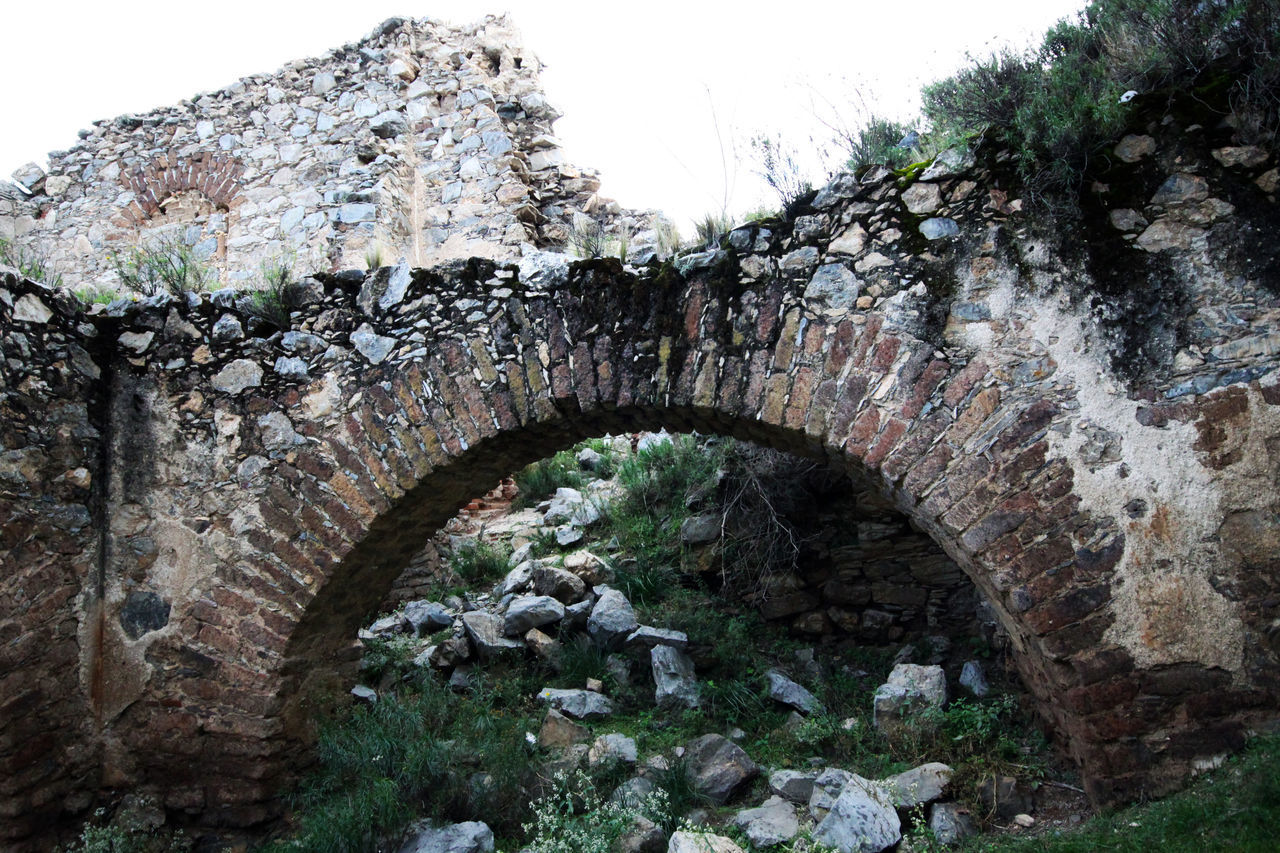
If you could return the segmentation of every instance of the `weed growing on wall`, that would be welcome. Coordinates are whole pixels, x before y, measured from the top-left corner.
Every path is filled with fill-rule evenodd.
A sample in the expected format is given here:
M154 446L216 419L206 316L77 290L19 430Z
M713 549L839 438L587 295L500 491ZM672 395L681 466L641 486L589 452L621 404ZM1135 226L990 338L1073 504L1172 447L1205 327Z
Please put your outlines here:
M215 275L196 254L194 248L181 240L173 237L164 237L146 245L135 247L122 253L108 257L122 287L149 296L165 292L175 295L204 291L216 281Z
M16 268L23 277L45 284L50 287L59 287L62 282L61 275L55 271L52 264L44 254L36 250L17 246L8 238L0 238L0 264Z

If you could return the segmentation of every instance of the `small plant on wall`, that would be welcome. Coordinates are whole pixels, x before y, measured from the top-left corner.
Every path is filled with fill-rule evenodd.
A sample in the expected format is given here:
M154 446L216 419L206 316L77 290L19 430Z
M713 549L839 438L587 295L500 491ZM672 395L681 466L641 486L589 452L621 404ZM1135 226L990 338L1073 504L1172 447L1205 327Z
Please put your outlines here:
M215 275L197 256L193 247L174 237L164 237L146 246L139 246L108 257L123 287L150 296L165 292L177 295L205 290L216 281Z

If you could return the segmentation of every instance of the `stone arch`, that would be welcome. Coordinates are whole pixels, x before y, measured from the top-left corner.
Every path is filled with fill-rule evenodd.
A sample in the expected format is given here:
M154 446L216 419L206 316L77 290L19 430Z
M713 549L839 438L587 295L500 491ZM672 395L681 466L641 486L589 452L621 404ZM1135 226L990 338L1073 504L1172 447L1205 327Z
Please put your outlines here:
M305 387L257 402L257 412L309 411L294 452L278 454L255 510L262 522L243 532L249 548L244 558L218 567L209 593L184 614L175 638L152 646L147 656L159 674L148 701L131 707L117 728L136 741L147 780L240 824L265 819L277 785L306 741L307 704L325 673L354 665L358 654L351 644L358 622L385 594L409 553L475 492L517 467L595 433L662 427L731 435L864 471L963 568L994 605L1010 633L1021 673L1088 776L1099 800L1125 795L1124 785L1143 776L1141 749L1117 749L1096 722L1122 718L1126 694L1093 685L1133 668L1125 653L1101 643L1109 622L1107 569L1119 560L1125 541L1110 518L1094 516L1074 493L1071 467L1049 455L1045 432L1063 412L1058 402L991 382L982 359L954 365L927 343L896 327L881 314L815 313L780 278L743 286L735 276L686 279L669 270L644 279L624 274L614 261L578 263L556 288L484 262L472 262L462 279L507 293L495 315L467 321L467 287L436 291L453 300L454 322L428 346L394 356L373 347ZM385 323L376 286L363 292L365 341L379 337L369 320ZM183 759L194 748L218 774L214 781L193 780ZM406 299L444 283L422 274L407 285Z
M120 185L134 193L134 198L120 213L120 218L126 223L139 226L165 212L166 204L175 197L195 192L203 196L214 209L229 210L239 205L240 180L245 167L235 158L207 152L184 156L171 152L157 156L146 163L121 172Z

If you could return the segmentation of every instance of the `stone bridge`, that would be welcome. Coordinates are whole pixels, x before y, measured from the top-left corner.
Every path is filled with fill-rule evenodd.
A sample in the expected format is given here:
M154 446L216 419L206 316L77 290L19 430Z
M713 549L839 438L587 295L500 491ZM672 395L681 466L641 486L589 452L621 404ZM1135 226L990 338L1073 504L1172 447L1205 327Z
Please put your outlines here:
M1019 671L1060 743L1081 766L1091 796L1104 803L1160 791L1234 747L1278 706L1276 473L1280 465L1280 395L1269 328L1280 301L1224 242L1148 251L1101 240L1136 284L1086 308L1080 293L1107 293L1106 264L1071 259L1002 195L941 167L909 186L883 171L829 185L797 217L738 228L709 251L639 268L533 251L518 261L469 260L424 270L402 266L305 278L285 330L235 291L155 297L86 312L70 297L5 272L0 285L1 374L0 803L7 843L19 847L112 788L154 790L168 809L209 825L248 826L274 817L281 789L304 759L313 716L358 663L356 632L416 549L466 501L511 471L593 434L663 428L724 434L818 458L871 479L967 572L1009 630ZM1184 329L1193 314L1197 350L1222 356L1172 367L1157 319ZM1138 330L1107 321L1107 307L1158 303ZM1145 288L1175 272L1185 298L1172 308ZM1213 325L1225 305L1249 322Z

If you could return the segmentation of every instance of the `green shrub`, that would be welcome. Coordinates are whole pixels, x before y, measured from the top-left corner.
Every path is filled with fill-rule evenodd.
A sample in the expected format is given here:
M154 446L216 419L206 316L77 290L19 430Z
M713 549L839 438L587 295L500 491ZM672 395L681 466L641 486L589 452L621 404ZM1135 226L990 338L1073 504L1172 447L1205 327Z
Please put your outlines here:
M788 210L802 197L813 190L813 184L803 173L796 159L797 153L778 136L759 134L749 141L756 172L776 194L784 210Z
M454 576L471 584L497 580L506 575L510 555L506 550L486 540L474 539L462 543L453 550L449 562L451 571Z
M109 257L113 267L123 287L149 296L165 292L175 295L202 291L217 281L215 275L196 255L193 247L176 238L163 237L148 245L138 246Z
M531 837L527 847L536 853L610 853L619 839L631 828L637 818L642 816L661 824L669 822L669 810L662 790L653 791L639 806L630 807L604 801L594 780L579 770L570 775L558 771L553 778L551 791L531 804L534 820L523 827Z
M288 330L292 326L291 311L301 305L301 287L293 280L291 263L285 260L277 260L262 264L261 271L263 286L248 293L242 304L247 313L268 325L282 331Z
M417 671L413 664L416 647L414 638L408 635L402 635L391 639L375 638L363 641L364 651L361 663L361 668L366 677L375 682L381 679L386 675L398 680Z
M433 676L404 693L384 695L375 705L356 707L321 726L316 749L317 765L293 798L298 811L295 837L277 841L264 848L272 853L299 849L314 853L352 853L382 849L383 839L399 831L416 814L429 814L442 821L485 820L497 833L515 832L528 816L528 792L533 780L532 756L523 734L535 726L530 707L507 705L481 680L469 696L455 693Z
M563 487L581 489L586 482L586 478L580 469L572 450L565 450L526 467L516 474L515 479L519 492L517 503L520 506L533 506L555 494L556 490Z
M59 287L62 282L61 275L55 272L52 264L44 253L38 249L17 247L10 239L0 237L0 263L17 269L22 276L52 287Z
M1089 165L1125 128L1133 107L1119 102L1124 91L1179 93L1210 85L1226 86L1225 101L1257 136L1275 131L1280 113L1280 0L1221 0L1207 4L1196 0L1094 0L1076 18L1063 20L1049 30L1038 50L1020 54L1007 51L975 63L951 77L923 88L924 111L937 133L960 137L985 134L1012 152L1029 197L1073 202Z

